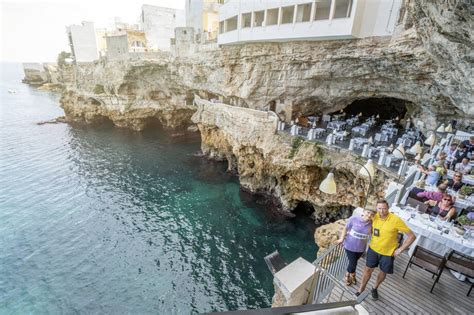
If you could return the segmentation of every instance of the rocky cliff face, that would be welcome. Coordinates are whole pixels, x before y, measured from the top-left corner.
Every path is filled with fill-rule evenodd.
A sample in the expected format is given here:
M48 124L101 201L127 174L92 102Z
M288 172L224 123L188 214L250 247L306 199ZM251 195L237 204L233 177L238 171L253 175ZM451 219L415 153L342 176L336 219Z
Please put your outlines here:
M356 170L346 166L335 173L343 182L337 199L320 193L316 186L335 162L343 158L358 159L349 153L336 151L274 133L275 118L235 111L228 107L224 112L210 105L200 109L190 105L195 94L205 99L219 99L225 103L253 109L268 109L276 100L291 104L294 111L311 114L337 111L357 100L390 97L406 102L408 114L430 129L452 118L467 124L474 122L473 40L474 18L468 1L406 0L400 15L400 21L393 38L305 42L269 43L230 46L185 57L164 55L153 61L99 62L78 65L74 71L74 79L63 94L61 103L69 120L91 122L110 120L116 125L141 130L151 122L159 121L167 128L187 127L193 114L202 136L202 151L211 157L228 160L229 168L238 172L242 186L251 191L269 193L281 202L282 210L288 214L301 201L310 202L321 219L328 213L336 213L341 205L359 205L364 192L364 181L356 176ZM385 178L380 178L375 190L380 193L384 189Z
M213 158L227 161L229 170L234 170L238 173L241 186L254 193L262 192L273 196L281 205L281 211L292 217L292 210L301 202L307 202L313 207L315 220L320 223L347 215L347 213L341 213L341 208L362 205L368 184L366 179L358 176L358 165L351 163L342 164L334 171L338 184L338 195L328 195L319 191L318 187L333 165L343 160L359 161L360 158L349 151L326 147L300 138L293 138L286 134L275 133L277 118L272 112L265 112L212 103L197 98L197 110L192 119L197 124L201 133L203 153ZM379 171L377 178L373 181L370 203L382 195L386 185L395 175Z
M70 65L66 65L59 67L55 64L50 63L40 64L39 63L33 64L29 63L25 63L23 66L25 76L22 82L36 87L41 90L59 92L63 90L64 86L73 82L73 74L74 68Z
M185 103L192 104L192 98L186 99L186 91L178 80L179 76L171 72L169 68L169 61L164 54L161 60L153 62L126 62L122 61L110 62L99 62L76 65L75 80L62 95L61 104L68 119L77 122L82 121L87 123L100 122L107 119L120 127L126 127L136 130L141 130L149 124L158 121L165 127L173 128L184 127L190 123L190 118L195 110L194 106Z
M117 125L142 129L150 119L159 119L165 126L174 127L184 124L191 115L192 109L184 105L187 99L188 105L194 94L207 98L220 98L224 103L258 109L268 108L272 102L280 100L292 104L294 111L305 113L319 113L339 110L357 100L390 97L406 102L409 115L431 128L452 118L466 124L474 122L474 107L473 44L474 16L469 1L415 0L406 0L400 15L400 22L393 38L372 38L357 40L250 44L222 47L218 50L202 52L193 56L184 58L165 55L155 61L103 62L79 65L76 71L76 84L70 85L63 103L67 115L76 120L94 121L93 117L108 117ZM97 103L95 108L87 105L91 98ZM183 118L172 117L184 114Z

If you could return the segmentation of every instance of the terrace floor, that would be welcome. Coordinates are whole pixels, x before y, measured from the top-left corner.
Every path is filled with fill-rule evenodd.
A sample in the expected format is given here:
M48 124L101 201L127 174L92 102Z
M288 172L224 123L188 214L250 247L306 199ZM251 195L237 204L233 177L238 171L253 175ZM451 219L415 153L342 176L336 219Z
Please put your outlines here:
M401 278L410 257L405 253L395 259L395 264L394 275L388 275L386 279L378 289L379 297L377 301L372 300L371 294L360 304L371 314L474 314L474 289L468 298L466 295L470 287L470 282L466 281L462 282L458 280L446 269L443 272L432 293L429 292L434 280L431 278L431 274L418 267L413 265L408 270L405 278ZM357 279L360 280L365 264L365 258L361 258L358 264L357 273ZM372 278L367 286L366 290L371 290L378 271L373 272ZM334 295L334 301L337 301L338 292L333 291L331 295ZM356 287L352 286L350 290L356 291Z

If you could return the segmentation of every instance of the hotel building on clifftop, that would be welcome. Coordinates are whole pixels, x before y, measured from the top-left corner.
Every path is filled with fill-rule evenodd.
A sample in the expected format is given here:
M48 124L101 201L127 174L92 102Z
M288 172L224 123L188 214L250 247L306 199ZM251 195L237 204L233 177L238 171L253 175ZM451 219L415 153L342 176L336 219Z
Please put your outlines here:
M376 36L389 36L393 33L398 17L402 1L397 0L280 0L227 0L219 9L219 27L218 44L222 45L252 42L267 42L301 40L323 40L360 38Z

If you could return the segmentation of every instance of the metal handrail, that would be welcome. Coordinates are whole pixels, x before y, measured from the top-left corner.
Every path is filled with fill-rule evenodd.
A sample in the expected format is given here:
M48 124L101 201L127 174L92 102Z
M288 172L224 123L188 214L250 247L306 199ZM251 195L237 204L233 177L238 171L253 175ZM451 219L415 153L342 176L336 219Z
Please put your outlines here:
M340 300L346 292L349 295L355 295L345 287L341 285L340 281L341 281L346 268L347 267L348 259L341 244L333 245L319 256L313 263L317 268L316 281L313 292L313 304L323 303L329 297L335 286L339 286L342 293Z
M230 314L262 314L277 315L297 313L311 312L323 310L333 309L345 307L353 307L359 303L357 299L352 301L348 301L331 303L321 304L312 304L293 306L278 307L272 308L267 308L248 310L227 311L223 312L219 312L207 313L210 314L217 314L221 315Z

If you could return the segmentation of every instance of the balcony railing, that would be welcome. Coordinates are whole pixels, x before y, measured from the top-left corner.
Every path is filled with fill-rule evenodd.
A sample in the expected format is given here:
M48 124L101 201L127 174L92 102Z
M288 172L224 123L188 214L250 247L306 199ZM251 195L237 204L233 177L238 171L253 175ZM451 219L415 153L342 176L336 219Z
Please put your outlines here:
M354 301L358 304L364 300L368 294L368 292L363 293L358 298L353 292L348 290L342 283L342 278L345 273L348 262L348 259L342 244L332 246L321 254L318 257L313 263L317 268L316 270L315 283L312 300L313 304L321 304L333 302Z

